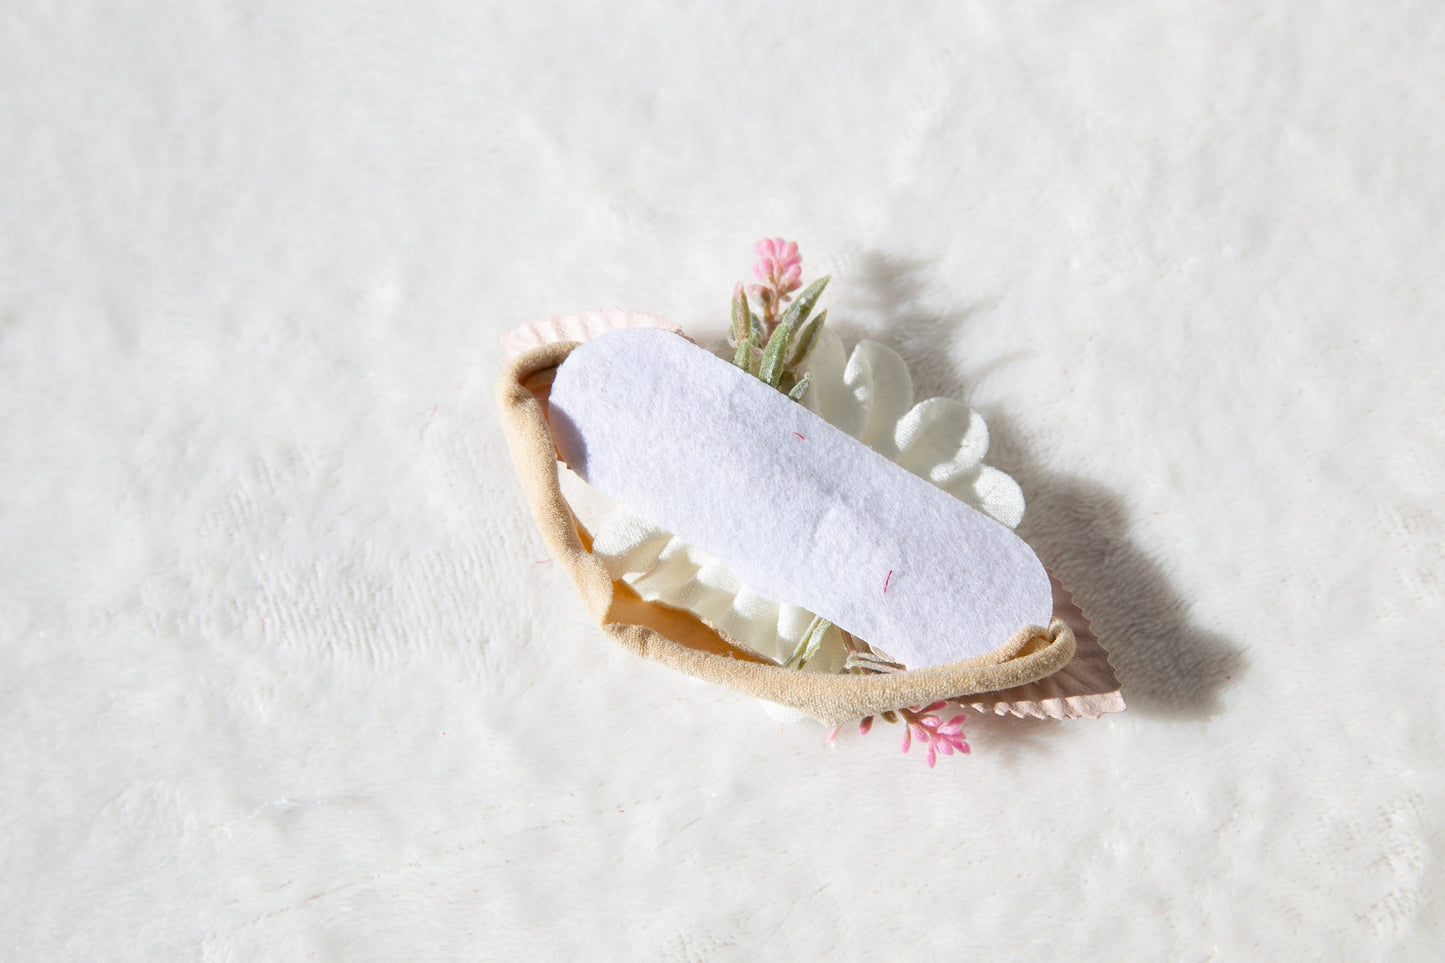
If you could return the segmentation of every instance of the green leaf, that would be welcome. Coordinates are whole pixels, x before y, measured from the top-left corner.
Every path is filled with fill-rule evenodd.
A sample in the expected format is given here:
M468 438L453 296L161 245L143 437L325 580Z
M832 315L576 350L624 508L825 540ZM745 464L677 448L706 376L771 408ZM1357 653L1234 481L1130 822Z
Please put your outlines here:
M810 388L812 381L811 373L804 376L793 388L788 394L788 398L801 403Z
M751 359L751 343L746 340L739 342L732 362L734 366L736 366L750 373L749 363Z
M789 362L790 367L799 364L804 361L813 348L821 331L827 315L826 308L811 319L800 332Z
M748 340L750 332L749 321L751 313L748 308L743 286L739 283L735 288L732 300L731 313L731 324L729 330L729 339L731 343L736 344Z
M810 314L822 292L830 280L830 276L825 276L816 280L805 288L786 310L780 320L780 324L789 323L795 331Z
M758 344L763 344L768 341L761 321L755 313L749 310L748 314L749 318L749 328L751 340Z
M792 667L801 670L820 648L826 631L833 626L831 622L819 616L815 616L803 635L793 653L784 664L785 667Z
M775 329L763 352L757 376L772 387L778 388L784 371L787 348L792 336L792 326L785 320Z

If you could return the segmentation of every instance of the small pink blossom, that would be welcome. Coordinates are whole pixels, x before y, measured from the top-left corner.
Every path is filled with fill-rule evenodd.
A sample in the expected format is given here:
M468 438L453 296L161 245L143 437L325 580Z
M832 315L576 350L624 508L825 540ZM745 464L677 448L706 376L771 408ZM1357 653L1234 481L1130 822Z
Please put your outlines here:
M797 401L801 401L811 385L811 377L799 369L816 342L816 334L826 315L826 310L812 315L819 296L830 280L825 276L814 281L790 307L793 296L801 287L801 257L796 243L777 238L765 238L754 246L758 259L753 272L762 283L734 288L727 342L735 351L733 362ZM781 347L768 356L767 349L776 342ZM784 317L789 319L788 326L780 330ZM799 340L803 332L808 332L807 338Z
M755 246L755 253L759 259L754 268L754 275L764 283L753 287L753 293L761 297L763 291L770 291L772 300L781 301L801 286L801 257L796 243L777 238L759 240Z
M941 752L945 755L952 755L955 751L967 754L970 750L962 734L962 726L965 717L961 715L953 717L945 724L939 716L931 715L920 716L916 721L910 721L909 726L927 745L926 761L930 768L934 767L937 753Z
M946 722L936 713L948 704L944 701L939 701L928 706L907 708L883 714L889 722L902 720L905 725L900 752L909 753L915 740L926 746L926 760L929 767L934 768L938 753L948 755L969 753L970 749L963 734L963 726L966 716L962 714L954 716ZM866 734L871 728L873 720L871 716L861 720L859 727L860 734Z

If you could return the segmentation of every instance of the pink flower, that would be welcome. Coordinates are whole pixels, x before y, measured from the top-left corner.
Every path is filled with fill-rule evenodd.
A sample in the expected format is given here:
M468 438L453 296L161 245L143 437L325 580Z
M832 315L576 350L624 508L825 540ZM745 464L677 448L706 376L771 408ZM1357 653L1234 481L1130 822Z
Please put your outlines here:
M938 752L945 755L966 754L971 752L962 731L966 716L960 714L945 722L935 713L947 705L946 701L939 701L928 706L907 708L882 714L889 722L896 721L900 715L905 725L901 746L902 753L909 753L915 739L926 745L926 762L931 769L935 766ZM859 727L860 734L866 734L871 728L873 720L871 716L862 720Z
M759 259L754 268L754 275L765 284L754 288L755 293L764 288L770 288L779 301L801 287L801 257L796 243L777 238L759 240L755 246L755 253Z
M967 754L970 750L962 734L962 728L965 717L961 715L953 717L946 724L936 715L926 715L909 723L909 729L915 732L919 738L927 743L926 761L930 768L934 767L937 753L941 752L946 755L952 755L955 751Z

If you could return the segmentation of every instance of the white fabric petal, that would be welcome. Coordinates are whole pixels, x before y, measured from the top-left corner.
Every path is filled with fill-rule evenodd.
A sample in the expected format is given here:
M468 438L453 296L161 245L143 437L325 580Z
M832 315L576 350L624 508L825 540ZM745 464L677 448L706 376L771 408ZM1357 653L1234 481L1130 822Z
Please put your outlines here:
M913 391L911 377L901 356L878 342L863 340L856 346L844 371L844 380L862 414L860 429L844 428L860 440L890 459L898 453L894 443L894 427L913 405Z
M866 412L850 392L843 376L847 361L847 354L839 337L826 329L819 336L811 352L799 368L800 374L812 376L812 384L803 401L804 405L830 423L857 438L866 423ZM848 426L855 423L856 431Z
M997 469L989 466L981 466L974 476L961 479L945 487L946 490L1011 528L1016 528L1023 518L1025 505L1022 490L1012 477Z
M622 579L626 574L646 572L656 564L659 556L667 547L673 536L652 522L624 507L619 507L607 515L603 525L594 534L593 553L601 559L612 579Z
M980 416L961 402L947 398L934 398L918 403L896 425L894 435L898 465L944 489L960 478L973 475L982 462L989 445L988 429ZM964 499L976 508L981 507L971 499Z
M640 592L649 592L672 604L689 609L697 592L694 582L703 565L694 560L687 544L673 537L659 557L656 564L638 577L635 586ZM736 591L737 585L736 580L726 578L726 570L715 569L711 574L723 580L716 588L722 592Z
M731 610L728 614L727 618L776 624L779 617L779 604L756 593L744 586L735 596L731 604Z

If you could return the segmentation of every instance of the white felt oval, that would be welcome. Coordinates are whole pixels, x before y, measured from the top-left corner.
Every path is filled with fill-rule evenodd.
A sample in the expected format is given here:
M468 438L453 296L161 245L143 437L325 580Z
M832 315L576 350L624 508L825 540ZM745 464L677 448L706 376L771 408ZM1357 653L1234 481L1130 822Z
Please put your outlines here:
M913 668L944 664L994 651L1025 625L1048 626L1053 608L1048 574L1030 548L1006 527L917 477L770 387L677 335L653 329L623 329L602 335L575 348L557 371L550 395L550 418L559 454L588 483L726 563L755 593L814 611Z

